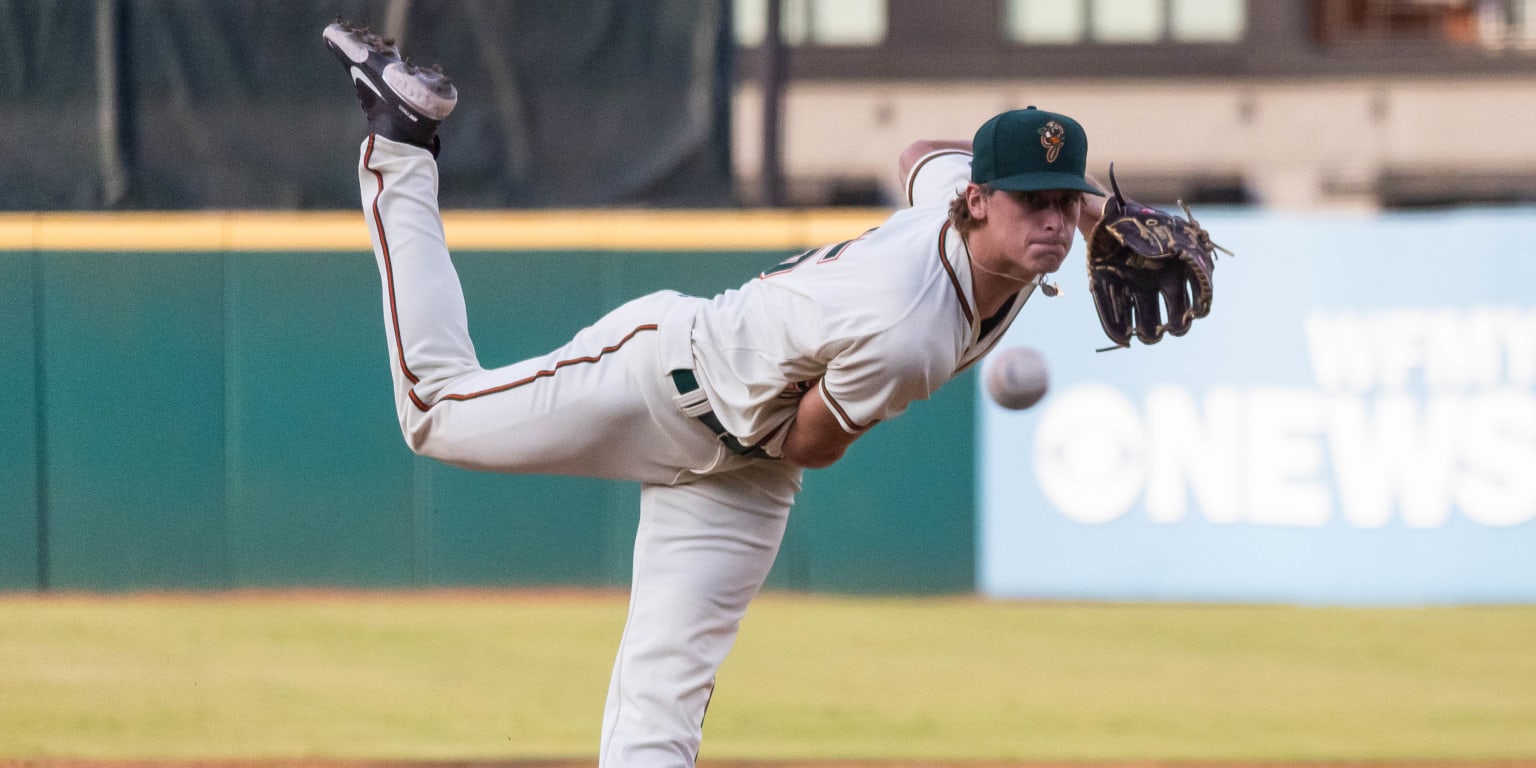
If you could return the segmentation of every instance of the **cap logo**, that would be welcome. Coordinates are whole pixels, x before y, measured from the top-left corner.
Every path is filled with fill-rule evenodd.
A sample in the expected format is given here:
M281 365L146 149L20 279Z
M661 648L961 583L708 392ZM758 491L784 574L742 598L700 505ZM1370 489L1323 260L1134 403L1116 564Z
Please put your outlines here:
M1048 163L1054 163L1065 143L1065 127L1060 123L1051 119L1039 128L1040 143L1046 150L1046 159Z

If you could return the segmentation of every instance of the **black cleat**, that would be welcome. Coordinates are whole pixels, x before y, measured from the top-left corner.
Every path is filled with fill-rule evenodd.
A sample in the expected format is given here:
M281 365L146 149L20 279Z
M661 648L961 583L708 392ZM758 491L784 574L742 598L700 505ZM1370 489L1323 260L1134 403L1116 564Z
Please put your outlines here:
M457 105L457 91L451 80L438 67L422 68L402 59L394 42L338 19L324 29L323 38L327 46L349 72L367 119L370 132L386 138L431 149L435 155L440 147L435 130Z

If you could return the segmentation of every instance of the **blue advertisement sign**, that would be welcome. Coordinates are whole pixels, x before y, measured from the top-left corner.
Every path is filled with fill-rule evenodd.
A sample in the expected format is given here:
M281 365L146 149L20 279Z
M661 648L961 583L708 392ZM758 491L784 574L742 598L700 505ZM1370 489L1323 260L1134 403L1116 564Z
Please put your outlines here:
M1059 276L1061 297L1034 296L1000 345L1037 348L1050 366L1050 391L1029 411L1004 411L981 392L978 584L986 595L1022 598L1388 604L1536 602L1536 212L1525 210L1376 215L1293 215L1195 211L1216 241L1238 254L1217 261L1213 310L1185 336L1109 351L1089 295L1080 242Z

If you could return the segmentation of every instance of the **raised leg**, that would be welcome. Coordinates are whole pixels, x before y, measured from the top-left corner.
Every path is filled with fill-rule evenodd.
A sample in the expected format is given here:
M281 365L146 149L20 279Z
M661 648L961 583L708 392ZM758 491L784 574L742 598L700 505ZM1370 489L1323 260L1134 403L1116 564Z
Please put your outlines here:
M705 427L682 414L671 401L678 394L657 356L657 330L682 296L652 293L615 309L556 350L512 365L488 370L480 366L469 333L461 284L446 245L437 203L438 169L429 150L372 135L362 145L359 175L364 209L381 277L383 310L398 415L405 441L418 453L471 469L501 472L566 474L667 483L676 482L688 471L714 466L722 449Z

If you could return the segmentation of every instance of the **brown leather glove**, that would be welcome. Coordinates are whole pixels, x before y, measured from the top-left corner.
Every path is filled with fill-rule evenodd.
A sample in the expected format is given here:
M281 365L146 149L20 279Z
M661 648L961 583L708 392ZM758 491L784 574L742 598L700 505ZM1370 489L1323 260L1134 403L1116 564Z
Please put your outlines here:
M1194 319L1205 317L1210 311L1213 287L1212 278L1216 249L1231 254L1213 243L1206 231L1197 224L1188 208L1181 203L1187 218L1180 218L1126 198L1118 188L1112 165L1109 174L1113 195L1106 202L1103 215L1089 237L1087 252L1090 288L1104 331L1117 347L1128 347L1132 333L1145 344L1157 343L1165 331L1178 337L1186 334ZM1164 320L1159 296L1168 314Z

